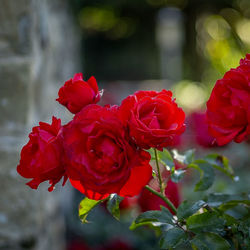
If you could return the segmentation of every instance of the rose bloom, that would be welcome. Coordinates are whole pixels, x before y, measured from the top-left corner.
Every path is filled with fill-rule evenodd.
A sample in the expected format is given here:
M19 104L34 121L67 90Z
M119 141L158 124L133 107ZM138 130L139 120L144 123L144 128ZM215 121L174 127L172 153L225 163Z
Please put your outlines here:
M68 108L69 111L75 114L79 112L82 108L89 104L93 104L97 103L100 99L100 93L98 90L98 86L96 80L93 76L88 79L90 80L85 81L84 82L82 73L78 73L74 75L73 79L71 79L65 82L64 86L60 88L58 94L59 98L56 99L58 102Z
M123 100L120 109L121 119L128 124L130 135L134 140L137 145L145 149L148 149L152 147L160 150L164 147L173 145L176 136L184 132L185 128L184 122L185 118L185 114L181 108L180 109L172 98L172 92L170 91L162 90L161 92L151 91L139 91Z
M217 145L215 141L215 138L211 136L208 132L208 125L206 121L206 113L202 111L197 111L195 112L194 112L188 117L187 122L187 126L190 125L191 129L191 133L193 136L195 140L195 143L205 148L210 147L216 147Z
M61 120L54 117L53 116L51 125L43 122L39 122L39 126L33 127L32 131L29 135L29 142L22 148L21 155L20 163L17 167L17 172L22 176L26 178L32 178L32 180L26 184L32 188L36 190L40 183L48 180L51 185L48 190L51 191L53 190L55 184L64 176L64 184L66 181L66 177L64 167L62 162L62 158L63 150L60 136L61 134Z
M238 143L246 140L250 133L250 54L247 54L245 59L240 60L240 66L235 69L232 69L225 74L223 78L217 81L213 89L210 97L207 103L207 120L210 134L216 138L218 145L222 146L233 140Z
M64 129L64 145L68 160L66 170L72 185L81 192L85 194L88 198L97 200L106 198L109 194L116 193L122 197L130 196L134 196L140 193L142 187L146 185L152 176L152 167L149 165L150 157L149 153L138 148L129 142L127 132L124 127L117 114L117 107L103 107L93 104L87 106L80 112L76 114L74 118Z

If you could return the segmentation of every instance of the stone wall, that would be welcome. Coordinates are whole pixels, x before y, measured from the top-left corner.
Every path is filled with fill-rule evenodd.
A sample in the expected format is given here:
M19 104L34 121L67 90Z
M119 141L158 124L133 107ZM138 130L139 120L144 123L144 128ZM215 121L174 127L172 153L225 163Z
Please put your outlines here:
M70 9L66 0L0 0L0 249L9 250L7 249L64 250L64 228L57 192L47 193L47 183L41 185L38 190L32 190L25 185L26 181L15 172L19 159L19 152L28 139L28 134L33 126L41 120L50 122L52 114L64 119L67 115L66 111L55 102L59 86L79 70L80 61L79 56L80 37L73 21Z

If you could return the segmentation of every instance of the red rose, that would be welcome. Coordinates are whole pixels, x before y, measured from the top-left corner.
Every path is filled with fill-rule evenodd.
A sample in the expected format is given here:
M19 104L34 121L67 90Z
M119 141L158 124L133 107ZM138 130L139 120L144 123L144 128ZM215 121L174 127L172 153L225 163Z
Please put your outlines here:
M184 132L185 128L184 122L185 118L185 114L181 108L180 109L172 98L172 92L170 91L162 90L161 92L151 91L139 91L123 100L120 109L121 117L124 122L128 122L128 126L130 131L130 135L135 141L137 145L148 150L151 146L158 149L172 145L176 136Z
M208 132L208 125L206 121L206 113L202 112L194 112L189 116L187 124L190 123L190 126L192 130L191 134L195 137L195 142L199 145L203 147L213 147L217 146L216 141L215 143L215 138L211 136Z
M232 69L225 74L223 78L217 81L213 89L210 97L207 103L207 119L209 127L209 131L216 139L219 146L224 145L233 140L239 143L246 139L250 134L250 54L248 54L245 59L240 61L240 66L235 69Z
M43 182L49 180L51 185L48 190L52 191L56 183L59 182L63 175L65 177L64 184L66 180L65 171L61 160L62 156L62 147L60 139L61 129L61 120L54 117L53 116L51 125L40 121L39 126L33 127L32 131L29 135L30 140L22 149L20 162L17 168L18 173L22 176L26 178L32 178L34 179L27 183L31 188L36 189L42 181Z
M124 197L137 195L150 179L152 174L152 170L149 164L150 159L150 155L146 152L129 143L128 137L127 133L117 115L117 107L103 107L93 104L85 107L82 111L75 115L74 119L64 128L64 144L69 162L66 171L73 186L80 191L85 194L88 198L96 200L106 198L109 194L114 193Z
M87 82L83 80L83 76L82 73L79 73L74 75L73 79L71 79L65 82L64 86L60 88L58 93L59 97L59 98L55 99L61 104L68 108L69 111L75 114L79 112L82 108L89 104L93 104L97 103L100 99L100 93L98 90L98 86L96 80L92 75Z
M136 206L138 201L138 196L133 196L135 197L125 197L121 202L119 206L119 207L121 211L125 210L130 209Z

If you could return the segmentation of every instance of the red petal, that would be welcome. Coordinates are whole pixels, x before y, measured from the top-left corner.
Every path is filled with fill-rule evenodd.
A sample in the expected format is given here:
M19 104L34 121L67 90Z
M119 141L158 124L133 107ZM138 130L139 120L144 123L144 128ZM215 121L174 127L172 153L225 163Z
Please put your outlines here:
M96 77L91 76L87 82L88 82L88 83L94 91L96 95L98 92L98 87L97 82L95 78Z
M102 194L95 192L94 192L90 190L86 190L83 186L79 180L77 180L69 179L73 187L80 191L82 193L86 195L89 199L98 200L104 199L108 197L110 195L108 194Z
M152 176L152 168L149 164L147 165L139 166L135 167L131 170L131 174L128 180L121 190L120 189L119 195L124 197L128 196L131 197L139 194L144 186L147 185L150 180Z
M83 74L81 73L76 73L73 78L73 82L78 81L83 81Z

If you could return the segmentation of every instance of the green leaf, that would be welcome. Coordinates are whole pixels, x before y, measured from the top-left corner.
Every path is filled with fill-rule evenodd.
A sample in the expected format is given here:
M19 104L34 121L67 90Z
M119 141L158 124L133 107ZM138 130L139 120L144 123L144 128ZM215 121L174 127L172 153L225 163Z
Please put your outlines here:
M173 216L169 211L167 208L161 206L161 211L156 210L150 211L145 212L139 215L131 225L129 230L133 230L138 227L146 224L150 224L154 226L157 225L155 222L161 223L158 225L165 224L175 225L175 222Z
M232 195L219 193L212 193L211 195L210 193L206 199L209 206L213 207L217 207L221 205L221 204L226 202L229 201L230 201L231 197L233 197Z
M226 224L227 226L231 226L238 223L238 221L233 217L229 215L224 213L222 216L224 220L225 218Z
M169 249L174 248L181 244L188 239L188 237L184 230L181 229L177 227L173 227L168 230L164 232L163 232L162 236L160 240L160 247L163 249Z
M175 159L184 164L187 164L188 165L192 163L194 159L194 154L195 150L193 149L189 150L188 150L182 154L178 153L178 151L177 150L173 150L174 158Z
M120 219L120 212L119 205L120 203L123 199L123 197L121 197L116 194L111 194L109 197L109 199L107 203L107 208L110 213L118 220Z
M248 208L250 209L250 201L248 200L233 200L231 201L230 201L221 205L219 208L220 210L225 211L231 209L231 210L238 207L239 212L244 211Z
M242 242L241 240L242 249L250 249L250 218L248 218L248 219L241 222L238 228L238 231L241 232L242 232L241 236L242 238ZM245 248L243 248L244 245Z
M232 205L230 206L241 204L250 205L250 201L247 194L238 194L234 195L230 194L212 193L214 194L209 194L207 198L206 199L209 206L213 207L217 207L223 205Z
M79 217L82 222L83 223L87 223L88 221L86 219L89 212L96 206L103 201L101 200L95 200L89 199L86 197L80 202L79 207Z
M171 176L171 180L176 183L177 183L183 178L186 171L186 170L181 169L175 170L175 168L173 168L172 171Z
M249 250L250 248L250 218L246 219L244 219L241 221L238 220L236 225L232 225L231 228L233 242L235 246L235 249Z
M151 148L145 151L149 152L151 156L151 160L155 160L155 153L153 148Z
M220 217L219 216L217 213L213 212L205 212L201 214L196 214L190 217L186 220L187 226L188 229L195 233L206 232L208 231L213 232L221 232L224 230L225 220Z
M210 194L206 199L209 206L218 208L220 212L228 215L236 219L246 218L249 213L250 209L250 204L249 195L245 194L239 194L235 195L227 194L218 194L214 193L216 194Z
M194 155L195 149L189 149L191 150L187 150L184 154L185 157L184 164L188 164L187 165L193 162L194 158Z
M223 238L219 235L214 233L208 232L200 234L199 234L194 237L191 241L192 245L194 245L196 248L193 249L206 250L226 250L230 249L230 244Z
M236 205L230 206L232 205L228 206L225 205L221 208L219 208L227 214L239 220L240 219L244 219L249 217L250 215L250 211L249 207L241 205Z
M206 156L203 159L209 163L212 166L221 172L222 172L230 177L230 178L234 179L234 173L232 168L229 164L229 160L224 156L222 156L218 154L210 154Z
M172 213L165 207L164 206L160 206L163 216L163 218L162 216L163 220L170 224L174 224L175 223Z
M196 163L194 164L198 165L199 169L203 172L199 172L201 173L200 180L196 185L194 190L197 191L202 191L206 190L212 186L215 177L213 168L206 162L202 160L198 160L194 162Z
M157 152L158 154L159 161L165 166L167 166L171 169L175 166L174 161L169 151L165 149L162 152L160 151Z
M177 210L177 216L179 220L181 220L185 219L194 214L201 208L206 204L203 200L199 200L193 204L191 202L187 201L185 201L181 204L180 205Z

